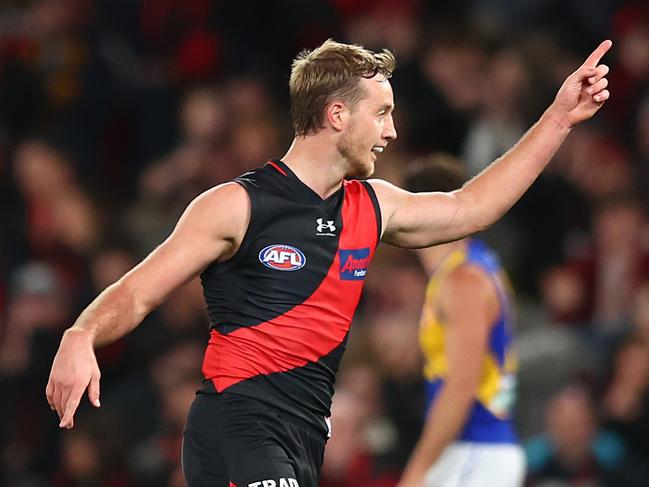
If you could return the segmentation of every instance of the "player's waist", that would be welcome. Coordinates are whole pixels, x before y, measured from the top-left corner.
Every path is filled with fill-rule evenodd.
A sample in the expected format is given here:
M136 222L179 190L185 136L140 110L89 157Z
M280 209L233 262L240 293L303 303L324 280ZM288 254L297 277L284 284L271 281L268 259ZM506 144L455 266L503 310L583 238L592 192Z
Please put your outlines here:
M270 384L264 380L250 380L239 383L222 392L217 392L211 380L204 380L197 394L214 394L225 397L237 397L246 398L247 407L254 408L258 412L262 412L266 415L270 415L280 421L286 421L307 431L319 438L326 437L330 432L326 418L330 416L331 395L325 394L323 398L314 401L312 395L289 395L286 390L278 389L277 385Z
M257 333L253 330L245 335L239 334L224 334L212 329L210 339L204 355L203 372L205 378L215 380L218 392L238 382L255 376L282 373L307 368L308 375L319 380L333 381L344 347L344 340L339 342L331 340L325 346L312 342L306 343L291 336L290 330L285 330L280 336L266 333Z
M458 441L468 441L482 443L515 443L518 441L510 413L496 415L491 408L481 402L476 395L470 407L469 413L465 422L465 426L458 438ZM443 384L442 380L437 380L433 382L426 382L426 411L429 411L438 395Z
M457 441L492 444L516 444L518 441L514 426L511 420L502 420L492 419L485 421L472 415L469 418L464 428Z

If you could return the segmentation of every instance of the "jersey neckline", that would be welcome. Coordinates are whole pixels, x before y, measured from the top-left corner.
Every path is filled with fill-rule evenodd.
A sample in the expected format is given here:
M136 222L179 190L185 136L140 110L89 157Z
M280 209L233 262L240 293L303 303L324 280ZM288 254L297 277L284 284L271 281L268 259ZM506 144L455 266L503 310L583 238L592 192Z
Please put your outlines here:
M267 165L271 166L276 172L296 183L296 190L298 187L301 194L307 199L315 201L317 203L325 203L333 200L339 197L339 196L344 190L344 184L341 184L340 188L324 199L310 187L301 180L299 178L282 160L273 158L268 161Z

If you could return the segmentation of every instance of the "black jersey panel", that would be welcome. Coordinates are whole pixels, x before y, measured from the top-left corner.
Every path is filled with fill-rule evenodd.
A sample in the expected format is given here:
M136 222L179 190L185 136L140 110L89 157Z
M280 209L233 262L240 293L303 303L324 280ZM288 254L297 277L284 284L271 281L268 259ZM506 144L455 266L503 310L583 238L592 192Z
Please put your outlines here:
M356 181L346 183L345 197L342 212L343 230L340 234L339 247L325 277L315 291L303 302L297 303L284 313L254 326L239 326L235 329L224 329L227 323L213 329L203 365L203 371L206 378L212 379L217 390L222 391L236 383L257 375L291 370L319 360L340 345L347 333L361 294L366 273L377 243L377 227L373 205L364 186Z
M377 223L377 242L380 241L382 232L382 218L381 211L379 203L378 198L371 184L367 181L363 181L362 184L366 189L374 207L376 221Z
M338 192L334 198L317 201L310 194L303 192L289 176L285 176L269 165L236 179L249 193L251 204L251 221L240 250L233 258L223 263L214 263L200 274L212 326L222 333L229 333L243 326L255 326L285 313L308 299L324 279L335 257L343 224L341 213L344 191Z
M372 189L358 181L344 181L340 190L324 200L302 183L282 161L274 161L236 180L249 191L252 208L251 222L239 252L230 261L209 267L201 276L212 324L210 340L203 363L203 374L215 391L236 392L268 400L278 406L312 423L328 415L335 375L347 338L352 318L360 298L368 266L374 254L380 231L380 213Z

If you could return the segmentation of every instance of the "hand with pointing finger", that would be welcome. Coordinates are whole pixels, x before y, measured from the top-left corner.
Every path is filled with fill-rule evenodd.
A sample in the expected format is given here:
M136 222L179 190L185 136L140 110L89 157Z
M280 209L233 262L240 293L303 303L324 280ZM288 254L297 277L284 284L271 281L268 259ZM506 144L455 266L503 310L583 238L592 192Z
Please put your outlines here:
M93 347L92 338L87 331L73 328L66 331L54 360L46 390L46 397L51 409L56 411L60 420L59 427L69 429L74 426L74 415L87 388L90 402L96 407L100 407L99 394L99 385L100 373Z
M559 90L551 108L557 112L567 127L572 127L577 124L592 117L610 97L610 93L607 88L608 84L606 77L609 71L608 66L599 63L604 54L612 47L612 41L606 39L595 49L581 66L567 78Z

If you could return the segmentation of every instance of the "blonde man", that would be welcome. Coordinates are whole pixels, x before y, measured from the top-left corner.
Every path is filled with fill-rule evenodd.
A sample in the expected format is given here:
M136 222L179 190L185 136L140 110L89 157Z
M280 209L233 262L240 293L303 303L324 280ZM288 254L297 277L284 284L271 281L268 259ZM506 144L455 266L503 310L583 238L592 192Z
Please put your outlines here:
M111 342L131 331L176 288L200 274L212 323L203 368L205 381L191 408L184 438L183 468L189 486L316 487L327 434L327 421L335 376L368 267L379 239L399 247L418 248L461 238L494 222L518 199L540 173L575 124L592 117L609 97L606 78L608 68L598 63L612 43L604 41L566 81L548 110L515 147L459 192L412 194L380 180L362 181L347 179L371 177L377 158L397 136L393 121L394 100L389 78L395 65L394 55L329 40L312 51L301 53L294 61L290 81L290 90L295 138L284 157L198 196L187 208L171 235L135 268L100 294L63 336L46 389L49 406L59 414L61 428L73 428L75 412L86 388L92 405L99 406L99 370L93 348Z

